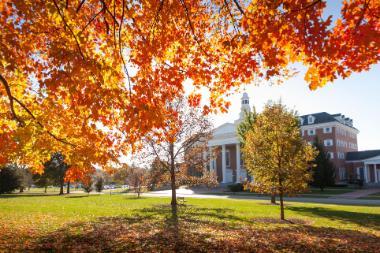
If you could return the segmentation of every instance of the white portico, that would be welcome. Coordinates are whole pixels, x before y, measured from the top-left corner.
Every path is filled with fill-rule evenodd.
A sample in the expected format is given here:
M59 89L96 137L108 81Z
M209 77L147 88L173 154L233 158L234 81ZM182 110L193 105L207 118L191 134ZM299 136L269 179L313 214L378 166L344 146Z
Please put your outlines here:
M250 112L250 107L248 94L244 93L241 99L241 111L238 119L233 122L235 123L226 123L214 129L212 138L208 144L210 153L216 150L217 154L216 158L210 161L209 167L211 171L215 171L218 177L218 181L225 184L231 183L235 183L243 181L248 177L241 157L241 148L239 138L237 134L237 127L245 115L245 111Z

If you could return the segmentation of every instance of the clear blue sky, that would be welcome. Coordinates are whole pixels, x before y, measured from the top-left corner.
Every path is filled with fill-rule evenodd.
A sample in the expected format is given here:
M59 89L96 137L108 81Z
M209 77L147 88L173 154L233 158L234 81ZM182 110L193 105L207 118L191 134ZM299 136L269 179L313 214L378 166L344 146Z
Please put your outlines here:
M258 111L261 111L264 104L269 100L280 100L289 107L298 111L300 115L320 112L337 113L341 113L353 119L354 125L360 132L358 136L358 144L359 150L376 149L380 149L380 63L371 67L370 71L367 72L355 73L345 80L339 79L315 91L310 91L305 81L303 80L304 72L300 73L293 78L287 80L280 86L270 87L266 84L263 84L258 87L251 85L246 86L246 90L250 97L251 106L254 105ZM225 114L215 115L212 120L216 126L226 122L231 122L238 117L240 110L240 100L241 94L235 94L228 99L232 102L229 113ZM333 15L334 19L340 15L341 0L328 0L326 10L323 16Z

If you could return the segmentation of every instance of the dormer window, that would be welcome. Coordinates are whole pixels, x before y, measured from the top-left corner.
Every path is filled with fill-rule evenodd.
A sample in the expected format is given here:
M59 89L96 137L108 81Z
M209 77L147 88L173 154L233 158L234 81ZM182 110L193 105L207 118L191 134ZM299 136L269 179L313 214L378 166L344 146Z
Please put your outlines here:
M314 124L315 119L316 118L311 115L309 115L308 118L308 124Z

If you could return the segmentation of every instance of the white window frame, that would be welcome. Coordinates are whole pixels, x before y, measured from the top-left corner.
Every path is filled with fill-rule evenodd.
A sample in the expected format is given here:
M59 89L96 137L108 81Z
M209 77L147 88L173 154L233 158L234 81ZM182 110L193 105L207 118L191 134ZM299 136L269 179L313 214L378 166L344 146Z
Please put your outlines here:
M339 170L339 179L341 180L345 180L346 178L346 168L342 167L340 167Z
M333 146L334 144L334 143L332 139L325 139L324 142L324 146L329 147Z
M334 159L334 152L327 152L329 160L330 159Z
M308 136L315 136L316 134L316 129L308 129L307 132L308 132Z
M315 117L311 115L309 115L308 118L308 124L314 124L315 120Z
M323 129L323 133L332 133L332 127L324 127Z

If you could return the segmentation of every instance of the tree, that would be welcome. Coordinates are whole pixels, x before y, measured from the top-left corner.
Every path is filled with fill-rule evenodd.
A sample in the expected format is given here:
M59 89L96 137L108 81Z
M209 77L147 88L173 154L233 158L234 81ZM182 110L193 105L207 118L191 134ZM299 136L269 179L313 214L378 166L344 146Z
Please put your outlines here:
M47 193L47 187L52 184L51 181L51 180L46 172L45 172L41 174L34 174L33 177L33 181L35 185L39 187L43 187L44 188L44 192Z
M138 198L140 198L140 195L144 189L145 188L147 188L149 181L149 175L147 170L142 168L139 168L133 165L129 167L127 176L126 181L130 187L131 189L132 187L135 193L136 193Z
M155 129L165 129L167 117L173 117L173 111L166 107L166 103L174 101L178 95L185 95L184 83L188 83L194 90L188 97L191 106L200 106L202 88L210 92L210 97L203 112L227 111L229 104L222 96L229 94L241 85L257 80L279 80L292 74L290 68L296 62L303 63L307 69L305 77L311 89L323 86L329 81L368 69L379 61L380 40L378 22L380 1L351 0L342 2L341 16L334 23L331 16L324 19L325 0L248 1L232 0L220 1L165 1L85 0L81 1L3 0L0 4L1 47L0 56L0 123L0 163L5 164L17 155L21 158L21 162L40 172L39 159L46 160L53 151L59 150L66 155L69 163L82 169L89 163L104 165L116 160L119 154L128 152L131 144L138 143L144 135Z
M13 166L15 170L19 181L20 182L19 189L20 193L24 192L25 187L26 188L30 188L33 182L32 177L32 175L28 168L26 166L17 164L12 164L12 168Z
M274 192L279 195L281 208L281 219L285 220L283 198L285 194L290 195L303 191L308 188L308 183L311 179L311 174L309 169L310 163L314 159L316 154L312 146L308 144L302 139L297 114L293 111L288 110L285 106L280 103L268 103L262 112L257 117L253 127L246 135L246 144L243 149L243 153L248 171L254 176L254 182L250 187L255 190L265 193L270 193Z
M69 167L64 161L66 157L59 152L54 152L51 156L50 160L44 163L45 171L45 172L49 178L51 178L52 182L56 184L60 187L60 191L59 195L63 195L64 194L63 190L64 184L65 174Z
M241 145L242 145L243 148L245 143L246 138L246 134L252 129L257 115L255 108L254 106L252 112L245 112L245 115L242 122L240 122L238 126L237 131ZM275 193L276 192L272 192L271 195L271 202L272 204L276 204Z
M95 183L95 188L96 192L101 192L103 190L104 186L104 181L103 177L97 177Z
M314 145L318 153L314 161L315 166L312 168L313 174L313 178L312 185L318 187L323 191L326 186L333 186L335 183L335 168L332 162L331 162L327 152L324 149L322 144L317 138Z
M89 194L93 189L92 184L93 184L92 177L90 176L86 176L86 177L82 179L82 187L85 192Z
M166 127L153 131L145 138L143 146L145 147L144 156L150 160L160 163L161 176L161 180L170 183L172 193L171 198L171 203L173 215L176 215L177 209L176 188L182 184L193 184L204 183L210 179L216 177L209 176L209 174L205 169L213 154L205 154L208 152L207 143L211 134L211 124L208 118L203 114L201 110L190 108L187 101L183 98L180 98L174 102L168 102L167 107L174 111L169 116L166 121ZM193 176L189 174L189 169L194 172L195 171L199 172L199 176Z
M21 183L15 167L10 165L3 167L0 168L0 194L6 193L10 193L15 190L19 188Z
M255 108L254 106L253 108L253 112L251 112L245 111L245 114L243 119L239 124L237 128L237 133L239 137L240 142L243 148L246 138L246 134L252 129L257 115Z

